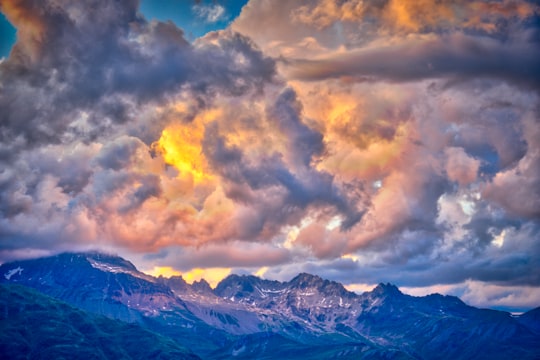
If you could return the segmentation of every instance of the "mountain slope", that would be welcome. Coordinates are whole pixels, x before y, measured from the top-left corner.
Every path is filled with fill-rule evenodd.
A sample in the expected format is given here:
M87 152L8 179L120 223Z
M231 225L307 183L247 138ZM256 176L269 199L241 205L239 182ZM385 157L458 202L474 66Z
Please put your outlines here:
M515 318L506 312L478 309L467 305L455 297L435 294L423 297L406 296L393 284L380 284L370 292L358 294L346 290L341 284L304 273L287 282L270 281L253 276L231 275L224 279L212 290L205 280L189 285L181 277L155 278L141 273L130 263L118 257L95 253L63 254L52 257L0 265L0 281L29 286L81 308L111 317L134 321L175 340L204 358L327 358L342 357L379 358L452 359L456 358L503 359L509 358L540 359L540 344L538 340L539 318L536 310Z
M398 350L375 346L360 342L351 342L349 343L337 342L333 344L325 344L321 345L300 343L290 339L274 333L259 333L243 336L234 342L214 353L210 354L210 358L223 360L232 358L246 360L256 359L261 360L284 359L338 359L342 360L351 359L360 359L369 360L374 359L412 360L413 358L405 353Z
M0 354L7 359L116 359L187 359L194 360L199 358L172 340L144 329L139 326L90 314L28 288L17 285L0 284Z
M75 254L65 253L56 256L12 263L13 270L2 271L4 279L10 282L20 283L37 289L47 294L65 301L84 309L126 321L131 322L140 320L142 315L150 315L158 308L185 308L184 304L172 294L171 290L167 287L153 282L152 277L139 272L131 263L118 257L95 253Z
M369 311L363 311L357 319L355 329L371 337L381 337L398 348L416 357L425 358L453 359L457 358L498 359L518 358L523 359L536 359L540 353L540 344L533 333L513 318L509 313L475 308L467 305L457 298L450 296L434 295L418 298L402 294L397 288L386 285L379 285L373 292L362 295L368 297L364 302L369 305ZM378 300L368 299L375 295Z
M137 323L174 339L179 343L195 351L212 351L220 347L228 338L228 334L208 325L187 309L186 305L168 286L161 283L155 278L140 272L129 262L116 256L92 252L93 253L66 253L44 258L14 262L0 266L0 281L19 284L31 287L45 294L66 302L78 308L115 319ZM211 332L214 336L208 337Z
M523 314L518 317L518 321L531 330L540 336L540 307L531 310Z

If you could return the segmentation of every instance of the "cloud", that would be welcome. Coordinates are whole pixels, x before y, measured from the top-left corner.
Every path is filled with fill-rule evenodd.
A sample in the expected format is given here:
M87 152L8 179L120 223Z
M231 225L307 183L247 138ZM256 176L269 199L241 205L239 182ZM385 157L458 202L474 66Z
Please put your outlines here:
M150 101L159 104L168 95L184 88L193 88L200 92L220 91L237 95L270 81L274 73L274 64L252 45L248 38L229 32L215 33L192 46L184 39L183 32L172 23L148 22L138 15L136 1L116 4L94 0L91 13L87 13L87 3L53 6L45 2L18 2L4 1L1 8L20 33L11 56L1 64L4 90L0 100L2 107L2 143L23 146L34 146L44 143L57 143L81 138L89 142L133 119L137 111L137 103ZM29 103L24 101L30 98L34 100Z
M297 272L302 271L318 274L325 278L341 281L345 284L376 284L383 279L403 287L412 287L419 288L440 285L449 285L456 286L468 281L487 283L499 287L538 287L540 280L534 270L538 265L540 252L537 241L539 226L529 223L518 228L507 227L502 246L491 244L478 253L470 252L463 249L441 253L419 252L410 246L419 246L419 232L397 245L408 248L417 255L405 261L398 261L395 256L396 250L393 246L388 246L383 249L367 249L355 254L321 261L313 258L270 269L264 273L267 278L284 280L292 278ZM424 239L429 243L433 239Z
M538 6L522 1L506 1L498 3L483 1L465 2L413 1L362 2L354 0L344 1L325 0L308 2L299 0L288 2L287 6L272 8L264 1L255 1L249 3L232 25L234 29L252 37L258 45L281 60L282 70L286 77L310 81L319 81L331 78L337 78L349 81L386 81L397 82L439 78L445 78L460 81L476 78L493 77L538 89L539 75L534 64L538 56L536 42L538 29L531 23L539 13ZM265 25L262 30L252 22L259 19L264 16ZM522 28L510 25L523 22Z
M285 73L292 78L312 81L343 77L356 81L373 81L382 80L398 82L438 78L450 78L461 81L473 78L498 78L514 83L523 84L538 89L540 82L540 76L533 64L540 55L537 49L526 42L509 45L501 41L487 38L480 38L458 33L437 38L429 37L403 41L395 45L373 47L349 51L345 54L340 54L316 60L285 60ZM514 55L520 53L519 58Z
M316 258L321 259L330 258L330 259L338 257L344 252L347 240L345 235L336 230L339 228L330 229L326 226L317 222L313 222L300 230L295 238L293 243L296 245L304 246L311 250L311 251Z
M227 19L225 8L219 4L205 5L197 4L192 7L192 10L196 15L199 19L200 18L209 23L214 23L223 20Z
M302 123L300 116L302 109L302 105L297 99L296 94L293 89L289 89L284 90L279 96L274 105L267 109L269 117L278 124L278 127L281 131L289 136L289 141L292 148L290 152L298 158L291 161L295 167L305 167L309 166L316 156L320 156L324 150L323 135L311 129Z
M255 213L249 214L242 211L238 213L238 221L249 225L242 227L242 238L251 238L261 236L275 236L282 226L296 223L310 211L314 211L330 206L345 216L349 227L359 219L361 210L356 208L334 182L330 174L313 169L312 163L323 150L322 136L302 123L299 104L292 89L284 89L265 109L265 121L283 135L285 140L281 145L279 150L251 159L247 152L237 146L228 146L225 135L220 134L225 131L215 122L206 126L202 149L211 166L223 179L227 196L238 203L246 205Z
M176 269L184 272L196 268L244 268L281 265L292 260L292 255L289 250L275 246L271 244L246 243L238 241L233 241L227 244L219 243L209 244L196 248L169 247L161 249L157 254L142 255L141 263L148 262L152 264L156 257L160 259L161 266L170 266Z
M499 286L485 283L486 282L466 281L463 292L458 292L463 301L474 306L485 308L488 307L494 307L503 309L509 311L515 310L520 311L526 311L537 306L537 299L540 294L538 287Z
M411 287L446 286L468 290L482 304L528 303L527 287L538 288L540 174L538 120L539 95L537 6L523 1L422 2L289 1L277 7L267 1L251 0L229 27L188 42L182 30L171 22L147 21L138 11L136 1L111 3L98 0L75 2L2 0L1 9L18 29L17 43L10 57L0 63L0 260L67 250L99 248L133 256L146 269L162 266L196 275L209 268L221 271L264 272L265 276L288 280L302 270L350 284L373 284L383 281ZM507 288L524 300L481 299L470 284ZM199 14L210 21L215 14L207 9Z
M540 181L539 177L540 171L540 142L538 139L540 135L538 128L539 123L537 112L527 114L523 125L525 139L528 146L527 153L521 158L516 166L503 172L499 172L490 183L485 186L483 193L485 197L492 199L503 207L508 213L535 219L540 219Z
M530 3L511 1L505 1L496 3L479 1L435 1L431 0L413 1L402 1L394 0L383 2L365 2L354 0L338 2L331 0L324 0L299 6L292 12L292 20L314 26L319 29L324 29L338 22L358 22L368 20L375 22L383 29L390 29L394 31L413 32L424 32L434 28L441 29L450 29L454 27L462 27L492 32L497 30L497 22L512 17L525 18L534 14L539 9ZM306 2L297 2L298 5Z
M448 158L446 166L446 171L450 180L455 181L463 185L468 184L476 180L478 170L480 165L479 161L469 157L462 148L450 147L444 150Z
M101 149L99 154L96 157L96 161L102 168L106 169L119 170L126 167L132 163L132 157L134 157L138 149L145 146L138 138L123 136L107 144Z

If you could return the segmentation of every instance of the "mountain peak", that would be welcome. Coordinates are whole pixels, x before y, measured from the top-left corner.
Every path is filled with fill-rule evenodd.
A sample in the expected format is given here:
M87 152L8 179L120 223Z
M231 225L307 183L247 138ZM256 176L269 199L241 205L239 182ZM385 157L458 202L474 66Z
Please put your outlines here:
M243 275L231 274L219 282L214 291L218 296L222 296L231 297L229 296L241 297L248 296L248 294L254 291L253 284L261 280L257 277L252 275Z
M253 284L262 281L262 279L254 275L247 275L243 274L241 275L235 274L231 274L221 280L218 286L222 283L225 284L237 283L246 284Z
M324 281L321 277L307 273L300 273L290 281L290 285L291 284L297 287L303 287L316 286L320 284Z
M210 285L205 279L202 279L198 281L194 281L192 285L193 290L200 293L211 293L212 291L212 289Z
M166 278L161 276L157 279L158 281L159 282L168 286L174 291L179 292L184 292L188 290L189 286L186 281L185 281L181 275L175 275L168 278Z
M390 296L403 295L403 294L398 288L398 287L390 283L379 283L372 291L373 294L382 296L385 295Z

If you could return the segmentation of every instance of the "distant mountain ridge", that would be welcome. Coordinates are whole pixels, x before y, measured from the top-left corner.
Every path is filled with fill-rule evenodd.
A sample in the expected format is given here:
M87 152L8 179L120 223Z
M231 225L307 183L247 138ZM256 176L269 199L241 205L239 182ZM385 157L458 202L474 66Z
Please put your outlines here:
M287 352L287 358L333 358L384 358L427 359L435 357L442 359L478 358L493 359L511 358L540 359L540 320L537 308L516 318L502 311L478 309L467 305L456 297L435 294L423 297L415 297L403 294L393 284L380 284L371 291L359 294L346 290L342 284L305 273L300 274L287 282L267 280L250 275L231 275L223 279L213 290L204 279L189 285L182 277L156 278L139 272L132 263L117 256L95 253L65 253L50 257L4 264L0 266L0 281L28 286L87 311L130 322L135 322L171 338L189 348L202 358L280 358ZM317 348L316 352L307 351Z

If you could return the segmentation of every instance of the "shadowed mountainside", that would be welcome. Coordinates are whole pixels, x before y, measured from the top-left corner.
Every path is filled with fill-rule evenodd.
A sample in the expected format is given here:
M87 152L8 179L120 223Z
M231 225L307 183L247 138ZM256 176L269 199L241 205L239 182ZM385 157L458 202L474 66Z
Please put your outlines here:
M151 359L175 359L196 360L198 357L172 340L147 330L136 324L130 324L86 312L26 287L9 284L0 284L0 353L4 359Z

